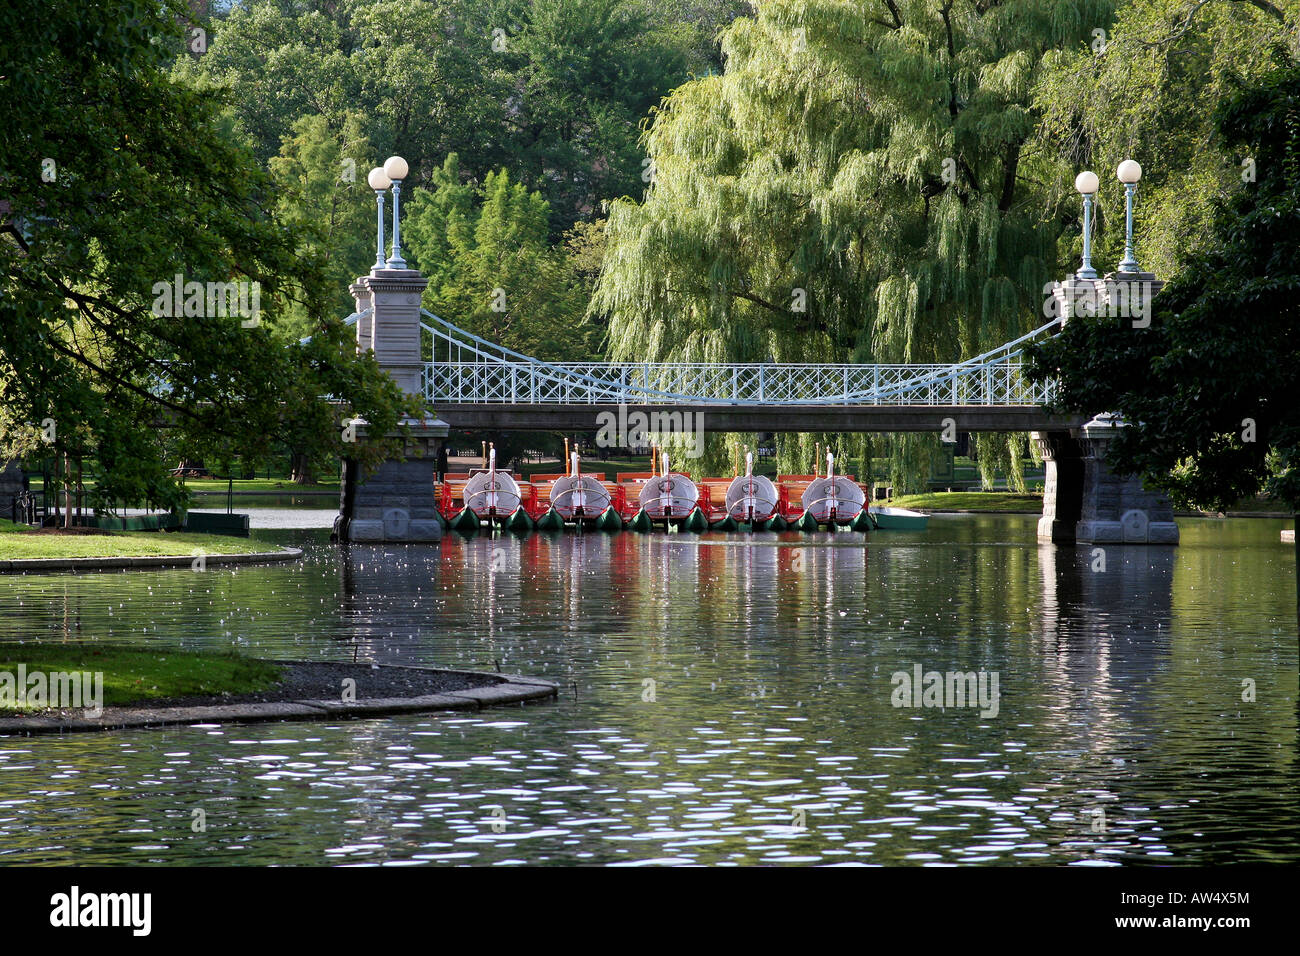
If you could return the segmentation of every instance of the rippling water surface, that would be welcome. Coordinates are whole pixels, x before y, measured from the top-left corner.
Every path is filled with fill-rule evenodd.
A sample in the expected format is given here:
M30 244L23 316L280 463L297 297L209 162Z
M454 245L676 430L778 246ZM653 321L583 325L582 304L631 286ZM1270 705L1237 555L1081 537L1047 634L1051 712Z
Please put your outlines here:
M260 531L259 537L308 549L298 566L0 578L0 638L226 647L268 657L410 662L522 672L562 682L558 703L365 721L208 726L47 738L0 738L0 862L149 864L536 863L1207 864L1299 860L1295 553L1278 542L1279 520L1183 520L1181 548L1106 548L1104 555L1035 544L1033 517L934 517L927 532L856 535L452 537L436 547L334 547L321 530ZM998 712L892 706L892 674L922 669L998 674Z

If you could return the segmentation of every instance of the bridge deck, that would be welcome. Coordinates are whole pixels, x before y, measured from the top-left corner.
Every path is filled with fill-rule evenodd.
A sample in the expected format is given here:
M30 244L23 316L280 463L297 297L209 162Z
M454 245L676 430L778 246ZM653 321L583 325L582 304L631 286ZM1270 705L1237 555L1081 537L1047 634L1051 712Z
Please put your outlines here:
M651 431L700 429L705 432L907 432L942 431L951 418L958 432L1064 431L1082 426L1087 418L1079 416L1051 415L1037 405L980 406L976 405L810 405L630 404L621 407L614 404L508 404L436 403L436 414L454 428L464 430L596 431L609 422L628 431L640 426ZM640 423L638 413L645 416L645 424ZM681 413L691 413L689 423ZM655 422L674 424L656 427Z

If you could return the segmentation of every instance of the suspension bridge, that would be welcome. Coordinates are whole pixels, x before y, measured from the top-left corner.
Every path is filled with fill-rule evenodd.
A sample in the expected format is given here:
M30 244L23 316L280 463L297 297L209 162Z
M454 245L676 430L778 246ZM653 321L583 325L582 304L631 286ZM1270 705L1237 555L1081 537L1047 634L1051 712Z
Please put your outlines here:
M419 390L425 404L452 427L467 430L594 430L603 414L666 411L690 413L705 431L809 432L814 431L1038 431L1078 427L1085 418L1049 414L1044 407L1055 395L1055 382L1029 381L1023 351L1029 344L1059 330L1063 320L1055 318L1025 335L978 356L950 364L843 364L602 362L556 363L519 353L460 328L426 310L420 309L421 360ZM347 323L360 326L359 342L372 335L373 306L348 316Z

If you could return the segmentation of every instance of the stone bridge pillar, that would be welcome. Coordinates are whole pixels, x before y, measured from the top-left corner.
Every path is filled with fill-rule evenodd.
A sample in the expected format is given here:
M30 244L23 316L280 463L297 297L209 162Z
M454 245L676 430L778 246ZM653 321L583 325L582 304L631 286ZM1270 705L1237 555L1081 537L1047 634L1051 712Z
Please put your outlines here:
M375 270L357 281L366 292L372 311L369 330L370 342L362 340L362 324L365 318L358 321L358 348L371 347L377 360L404 391L412 395L422 395L421 380L423 361L421 350L420 309L421 295L429 282L418 271L408 269Z
M1045 473L1043 512L1038 524L1038 541L1073 544L1076 539L1076 529L1081 513L1084 478L1084 465L1080 445L1067 431L1053 432L1031 432L1031 439L1036 443L1044 461Z
M1038 524L1038 539L1043 542L1093 544L1179 544L1179 532L1168 496L1162 491L1145 489L1140 476L1118 476L1106 464L1106 452L1117 428L1125 427L1112 416L1100 415L1073 432L1032 433L1046 463L1043 515Z
M1179 544L1179 533L1169 499L1162 490L1146 490L1140 476L1118 476L1106 464L1106 453L1116 429L1125 426L1112 416L1099 415L1081 428L1079 440L1083 455L1084 471L1080 517L1076 530L1076 541L1082 543Z
M339 540L358 542L431 542L440 540L443 530L435 496L436 470L440 445L448 433L448 424L431 417L422 421L406 421L407 437L401 457L386 461L373 471L365 474L356 459L343 460L339 516L334 527ZM376 269L350 286L360 311L370 308L372 313L357 320L357 351L371 349L379 363L407 394L422 396L423 357L421 348L420 301L428 280L412 269ZM357 427L357 441L365 440L364 423Z
M356 339L358 353L373 349L373 314L361 314L358 319L356 326ZM362 277L349 286L349 292L353 297L356 304L356 312L362 313L371 308L371 295L362 280L367 277Z

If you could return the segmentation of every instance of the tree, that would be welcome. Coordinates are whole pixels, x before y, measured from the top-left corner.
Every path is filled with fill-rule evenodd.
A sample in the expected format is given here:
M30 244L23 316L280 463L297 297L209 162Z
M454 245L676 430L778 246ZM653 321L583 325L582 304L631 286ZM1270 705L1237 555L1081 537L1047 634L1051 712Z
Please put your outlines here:
M1034 350L1034 376L1060 378L1059 408L1070 411L1111 410L1128 422L1111 446L1110 463L1121 473L1138 473L1187 502L1220 510L1263 488L1300 512L1300 411L1294 399L1300 386L1300 228L1300 70L1290 64L1226 99L1214 115L1215 132L1226 148L1254 157L1258 180L1242 184L1229 200L1216 203L1212 239L1157 296L1150 327L1134 329L1130 319L1071 318L1061 333Z
M1047 49L1085 42L1093 25L1109 24L1110 2L1019 0L998 4L892 0L858 3L773 1L733 23L723 36L726 71L676 88L657 113L645 139L656 176L643 204L623 199L611 207L605 269L593 300L592 311L609 316L612 357L652 361L953 362L1004 342L1041 322L1042 286L1053 275L1061 218L1043 214L1035 181L1044 164L1032 148L1037 119L1029 102ZM891 438L891 481L904 491L923 478L935 438ZM998 465L1019 485L1023 435L976 439L986 480ZM781 467L807 469L816 435L779 442ZM867 464L871 445L859 439L840 441ZM709 464L720 468L732 455L715 446Z
M307 115L325 116L332 129L342 130L347 114L365 115L369 139L384 156L400 152L418 177L450 150L471 156L483 173L506 158L505 110L508 89L503 60L493 55L489 25L498 4L482 0L418 0L408 3L389 0L344 0L336 4L284 4L262 0L234 6L214 24L216 30L205 56L178 61L178 72L227 88L264 161L276 154L294 122Z
M278 156L272 157L269 166L279 185L277 209L284 222L300 236L303 250L318 255L325 264L329 283L336 291L335 299L340 315L349 314L355 306L347 290L358 275L369 271L374 260L375 198L365 178L377 159L363 131L364 122L356 115L345 116L341 130L332 130L324 116L313 115L300 118L293 126L292 135L286 136ZM307 335L305 316L300 313L294 316L300 335Z
M643 154L639 144L641 120L669 89L705 65L694 50L690 31L671 19L671 12L645 2L625 0L533 0L519 38L511 44L519 53L517 90L520 105L510 118L519 151L519 168L528 184L543 191L551 206L550 232L557 237L576 220L593 218L603 197L640 196L645 188Z
M331 396L371 422L376 434L391 429L409 406L370 355L357 356L351 335L329 304L332 295L325 262L300 247L299 237L274 215L274 184L250 153L228 135L219 98L172 77L170 65L187 40L185 4L121 0L95 5L17 0L1 9L0 111L21 118L0 151L0 267L0 404L11 421L55 423L54 451L77 458L96 456L102 468L94 504L146 502L182 507L186 495L168 473L175 447L222 444L251 459L265 454L284 433L287 413L326 422L336 414L321 396ZM312 339L303 344L276 331L294 298L311 321ZM341 451L338 431L331 427L322 438ZM387 450L378 443L361 454L373 459Z
M1094 246L1096 260L1118 262L1122 255L1124 211L1122 187L1111 174L1124 159L1137 159L1144 168L1140 187L1142 232L1141 259L1144 267L1163 277L1174 275L1211 235L1215 206L1239 188L1243 176L1252 176L1249 156L1233 153L1219 138L1214 121L1215 109L1236 87L1265 77L1295 45L1300 2L1294 0L1260 3L1219 0L1189 4L1186 0L1133 0L1121 6L1110 30L1098 30L1091 44L1049 52L1034 101L1043 117L1039 132L1044 155L1056 159L1054 174L1046 181L1058 184L1056 198L1078 208L1071 186L1075 172L1088 167L1103 173ZM1071 253L1078 254L1081 239L1076 239Z
M400 152L411 164L413 184L424 182L447 153L457 152L465 178L481 182L489 172L503 167L551 202L550 235L556 241L575 220L596 217L602 200L644 190L639 124L651 107L677 83L716 68L715 27L736 15L738 0L414 0L345 0L331 4L296 4L251 0L216 21L216 33L205 56L178 60L177 73L227 88L264 161L275 155L294 122L307 115L324 116L331 129L342 130L347 114L365 116L365 131L382 156Z
M432 189L416 189L404 218L404 234L412 259L430 279L424 297L426 308L449 321L492 342L548 360L592 360L598 351L595 327L585 321L587 291L562 248L552 248L548 241L549 205L541 194L513 181L505 170L488 175L481 189L460 183L458 157L453 153L434 175Z

